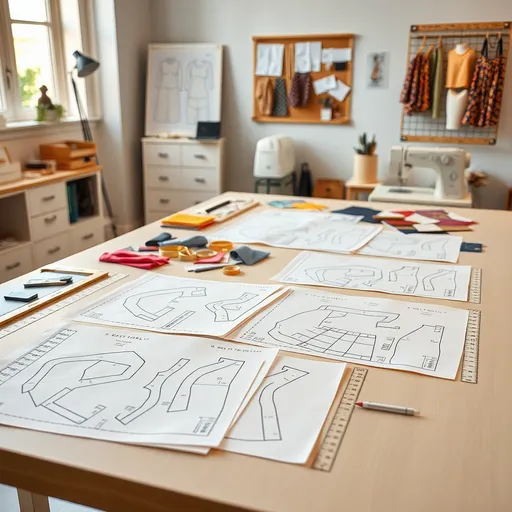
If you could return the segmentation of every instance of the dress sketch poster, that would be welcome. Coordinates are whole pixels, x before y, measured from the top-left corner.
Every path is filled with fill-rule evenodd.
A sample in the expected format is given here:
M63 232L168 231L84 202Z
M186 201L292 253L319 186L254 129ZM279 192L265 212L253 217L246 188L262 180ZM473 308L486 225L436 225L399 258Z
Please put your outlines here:
M389 52L377 52L368 54L367 75L367 83L369 88L387 88L389 80Z
M222 45L190 44L151 44L149 48L147 80L146 117L145 135L152 136L164 133L191 136L196 136L197 122L202 121L221 122L222 56Z

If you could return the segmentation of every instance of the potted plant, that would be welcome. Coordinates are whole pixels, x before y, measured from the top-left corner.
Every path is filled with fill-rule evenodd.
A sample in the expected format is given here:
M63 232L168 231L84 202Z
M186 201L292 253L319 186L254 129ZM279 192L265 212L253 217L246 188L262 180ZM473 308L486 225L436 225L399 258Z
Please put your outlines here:
M46 104L39 104L36 108L37 116L36 121L41 122L56 122L60 121L64 117L65 111L64 106L57 104L44 105Z
M359 184L372 184L377 183L378 157L375 153L377 146L375 134L371 140L369 140L365 132L359 138L359 146L354 148L356 153L354 156L354 161L353 182Z
M331 121L332 119L332 115L333 103L332 98L331 98L327 96L319 99L318 101L321 106L321 121Z

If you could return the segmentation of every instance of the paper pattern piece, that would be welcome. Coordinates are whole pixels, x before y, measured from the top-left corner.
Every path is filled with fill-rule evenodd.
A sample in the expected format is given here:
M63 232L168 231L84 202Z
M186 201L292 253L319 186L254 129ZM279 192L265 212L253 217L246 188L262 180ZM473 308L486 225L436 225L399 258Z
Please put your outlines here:
M469 311L430 304L412 303L387 299L349 296L294 288L292 292L259 314L243 327L237 337L239 341L278 348L283 350L383 368L408 371L441 378L455 379L463 350Z
M329 91L329 96L330 95L340 102L343 102L351 90L351 88L345 84L345 83L340 80L336 80L336 87L333 89Z
M250 316L273 301L280 286L258 285L242 283L227 283L172 277L150 273L119 288L74 316L74 320L90 323L140 329L157 332L207 335L223 337Z
M341 363L333 363L283 356L277 359L274 366L263 382L236 424L229 432L219 449L291 463L305 464L310 456L338 390L346 365ZM307 413L303 408L307 403Z
M251 350L247 346L201 338L144 333L71 323L44 337L36 346L9 358L0 372L0 423L67 435L122 442L163 446L172 445L215 447L220 444L264 363L275 359L277 351Z
M322 50L322 63L327 64L334 62L350 62L352 59L352 48L340 48L342 49L334 48L328 48Z
M304 43L295 43L295 72L300 73L319 72L321 69L321 59L322 47L321 42L304 42Z
M326 77L313 81L313 85L314 89L316 95L320 95L325 93L336 88L337 84L335 75L331 75Z
M284 55L284 44L257 44L257 55L256 76L273 76L278 77L282 76Z
M358 250L382 230L382 226L356 225L347 222L337 214L333 214L318 212L298 212L267 210L254 215L244 217L238 222L228 227L222 228L211 236L215 238L241 243L259 243L271 246L299 249L310 249L344 253L350 253Z
M422 234L417 234L405 235L401 233L391 232L382 232L377 236L366 246L358 253L364 255L406 259L449 262L456 263L459 257L461 243L463 242L463 238L459 236L445 236Z
M366 258L309 252L305 251L300 254L272 280L288 284L298 284L382 292L392 294L434 298L461 301L467 301L471 275L471 266L419 263L409 263L377 258Z
M443 230L436 224L416 224L413 226L415 230L421 233L442 232Z

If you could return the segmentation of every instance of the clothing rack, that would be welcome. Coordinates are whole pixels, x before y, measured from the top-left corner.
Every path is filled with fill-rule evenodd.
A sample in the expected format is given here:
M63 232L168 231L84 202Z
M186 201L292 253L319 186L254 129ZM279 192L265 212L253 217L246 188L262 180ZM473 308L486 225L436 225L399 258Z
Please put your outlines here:
M410 29L407 59L407 65L420 49L424 46L430 46L438 41L443 43L445 57L444 62L446 76L447 55L449 50L460 42L464 42L479 55L486 37L488 37L491 52L500 37L503 42L503 53L506 62L509 53L512 23L508 21L502 22L412 25ZM402 113L401 130L401 141L406 142L420 142L458 144L495 145L498 139L499 124L492 127L483 127L463 126L457 130L446 130L446 109L443 101L441 116L437 119L433 119L430 112L406 114L405 109Z

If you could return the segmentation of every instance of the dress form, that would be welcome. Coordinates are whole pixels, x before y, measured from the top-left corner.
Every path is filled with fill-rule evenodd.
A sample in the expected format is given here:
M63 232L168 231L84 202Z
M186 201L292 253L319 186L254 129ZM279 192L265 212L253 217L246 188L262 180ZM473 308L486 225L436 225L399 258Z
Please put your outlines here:
M465 113L468 103L468 90L464 88L451 88L447 90L446 109L446 130L456 130L461 128L462 124L462 119ZM467 43L458 43L453 51L454 51L459 55L463 55L468 49Z

